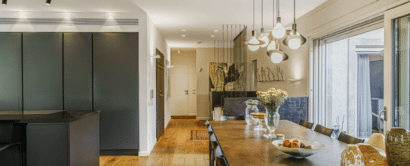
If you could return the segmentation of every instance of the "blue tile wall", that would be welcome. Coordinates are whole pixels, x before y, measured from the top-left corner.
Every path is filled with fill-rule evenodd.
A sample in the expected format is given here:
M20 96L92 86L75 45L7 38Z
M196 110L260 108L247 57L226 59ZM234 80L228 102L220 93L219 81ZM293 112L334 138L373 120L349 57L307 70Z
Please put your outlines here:
M306 120L307 120L308 101L308 97L289 97L282 105L280 109L279 108L280 119L283 120L288 120L298 124L301 119ZM257 98L247 97L239 97L237 98L225 98L224 107L224 115L229 116L244 116L245 112L246 106L244 102L249 99L255 99ZM259 105L258 107L260 112L265 112L265 111L264 107Z

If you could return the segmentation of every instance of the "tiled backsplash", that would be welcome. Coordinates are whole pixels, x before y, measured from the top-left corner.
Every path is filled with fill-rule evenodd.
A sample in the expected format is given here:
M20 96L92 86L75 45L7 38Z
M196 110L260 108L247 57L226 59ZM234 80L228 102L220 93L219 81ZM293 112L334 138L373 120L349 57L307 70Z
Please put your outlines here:
M291 121L295 123L299 123L300 119L308 120L307 119L308 101L308 97L289 97L282 105L280 109L279 108L280 119L283 120L287 120ZM244 116L245 112L246 106L244 102L249 99L255 99L257 98L247 97L239 97L237 98L225 98L224 109L224 115L229 116ZM260 112L265 112L265 111L264 107L259 105L258 107Z

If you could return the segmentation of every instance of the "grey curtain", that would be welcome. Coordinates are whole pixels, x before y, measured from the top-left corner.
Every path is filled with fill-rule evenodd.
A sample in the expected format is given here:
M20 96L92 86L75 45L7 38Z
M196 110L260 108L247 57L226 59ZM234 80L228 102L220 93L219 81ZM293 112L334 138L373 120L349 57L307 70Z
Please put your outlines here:
M371 99L370 80L370 76L369 55L367 54L359 54L358 57L358 73L357 71L358 80L357 78L358 84L358 120L358 136L361 137L370 137L372 133L372 118Z

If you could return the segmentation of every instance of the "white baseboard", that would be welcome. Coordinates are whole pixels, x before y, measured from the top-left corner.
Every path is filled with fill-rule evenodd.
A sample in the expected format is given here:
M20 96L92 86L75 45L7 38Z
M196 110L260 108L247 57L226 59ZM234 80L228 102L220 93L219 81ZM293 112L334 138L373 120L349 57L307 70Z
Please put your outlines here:
M196 116L198 114L196 113L189 113L189 116Z
M209 117L198 117L195 119L200 120L211 120L213 118Z
M150 152L146 151L139 151L138 154L138 156L149 156Z

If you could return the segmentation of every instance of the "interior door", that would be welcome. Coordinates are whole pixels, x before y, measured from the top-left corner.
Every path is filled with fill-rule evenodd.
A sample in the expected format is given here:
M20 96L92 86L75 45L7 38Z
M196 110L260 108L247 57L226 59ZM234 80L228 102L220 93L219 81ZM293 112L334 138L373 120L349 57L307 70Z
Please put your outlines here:
M157 85L157 101L156 99L157 105L157 133L156 131L157 140L163 134L164 130L164 96L165 92L164 85L164 71L165 67L164 62L164 56L157 48L156 53L156 55L159 55L160 57L161 58L157 59L157 65L156 72L157 70L156 76L157 74L157 81L156 79Z
M387 121L385 124L386 132L392 127L401 127L410 130L409 94L410 96L410 83L409 78L410 74L409 67L410 53L409 49L410 45L410 9L410 3L406 3L385 12L385 52L384 50L385 58L385 72L384 79L389 81L385 81L385 86L386 92L392 92L390 93L385 93L385 104L387 112Z
M189 114L188 107L189 109L189 95L188 82L189 84L188 78L189 80L188 66L186 65L173 63L174 67L174 68L171 69L171 83L172 95L171 99L172 101L172 116L188 116Z

